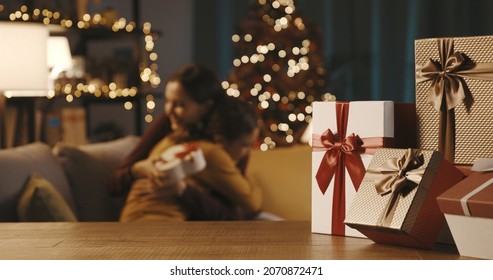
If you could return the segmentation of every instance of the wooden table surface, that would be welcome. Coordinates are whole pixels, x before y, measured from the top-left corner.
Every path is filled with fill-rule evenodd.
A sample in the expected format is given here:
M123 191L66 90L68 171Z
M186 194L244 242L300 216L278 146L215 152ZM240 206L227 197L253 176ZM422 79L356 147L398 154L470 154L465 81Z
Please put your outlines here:
M311 233L309 221L285 221L279 222L257 221L247 222L192 222L170 223L157 222L141 223L113 223L109 222L89 223L0 223L0 259L37 260L43 259L56 260L74 259L79 260L134 259L175 260L190 259L194 260L207 259L246 260L250 259L265 260L304 259L308 260L327 259L348 259L352 260L385 259L437 259L441 260L456 259L470 259L459 255L455 247L451 245L438 245L432 250L422 250L376 244L369 240L365 239L325 235Z

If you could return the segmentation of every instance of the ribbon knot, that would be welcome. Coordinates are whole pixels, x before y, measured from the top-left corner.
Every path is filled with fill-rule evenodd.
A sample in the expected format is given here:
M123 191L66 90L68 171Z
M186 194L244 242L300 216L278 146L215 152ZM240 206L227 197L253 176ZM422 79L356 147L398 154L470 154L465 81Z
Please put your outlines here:
M360 153L373 153L376 148L393 145L393 139L382 137L366 137L362 139L353 133L346 134L349 115L349 102L338 102L335 104L336 110L336 115L337 135L328 128L322 135L312 134L312 145L313 151L324 151L324 154L315 177L322 194L326 192L332 179L334 179L333 189L332 212L332 234L341 235L345 235L345 227L344 222L346 210L345 202L346 174L346 170L349 175L355 190L357 191L365 174L366 169L361 158Z
M348 136L341 141L340 139L340 135L335 134L329 129L322 134L321 138L321 142L324 147L328 150L332 150L339 151L345 153L349 153L354 151L363 144L359 137L353 133Z
M400 197L404 197L412 190L420 184L423 175L425 171L424 164L424 157L418 150L408 149L402 158L390 158L382 165L374 169L368 169L368 171L366 172L378 175L374 182L377 193L382 196L392 194L380 216L377 224L380 226L388 226L390 225L396 209Z
M328 128L320 137L318 141L315 137L313 141L315 150L323 150L326 152L317 172L316 177L319 187L324 195L333 177L336 177L337 166L348 167L348 171L356 188L360 184L365 171L361 158L357 152L358 148L364 143L359 137L353 133L340 141L340 135L335 134ZM316 144L319 140L321 144L321 147Z
M454 42L452 38L443 38L437 40L440 58L440 62L429 59L424 65L420 67L416 73L416 84L431 81L429 90L427 100L436 111L440 112L438 149L445 157L449 161L454 162L455 152L455 114L453 109L457 106L462 103L466 96L471 94L464 79L465 78L485 80L493 80L493 63L482 63L476 64L464 54L459 52L454 52Z

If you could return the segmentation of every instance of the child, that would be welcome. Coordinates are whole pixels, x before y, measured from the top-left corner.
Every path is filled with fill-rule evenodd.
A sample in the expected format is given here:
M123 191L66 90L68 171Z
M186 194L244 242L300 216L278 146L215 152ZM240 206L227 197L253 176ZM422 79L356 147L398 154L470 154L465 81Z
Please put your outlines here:
M242 219L250 219L260 212L262 194L259 188L250 184L238 166L245 163L252 146L258 135L257 118L254 110L250 104L233 97L224 97L214 108L206 129L215 142L194 139L182 133L176 133L163 138L151 151L150 157L156 157L168 148L176 144L193 141L202 149L206 163L205 169L173 185L162 184L167 174L160 174L161 178L154 180L148 178L137 180L128 197L120 218L121 221L159 220L163 221L172 220L178 221L189 220ZM188 188L207 193L231 209L231 214L227 217L217 217L212 213L208 212L207 205L202 205L194 201L193 197L186 197Z

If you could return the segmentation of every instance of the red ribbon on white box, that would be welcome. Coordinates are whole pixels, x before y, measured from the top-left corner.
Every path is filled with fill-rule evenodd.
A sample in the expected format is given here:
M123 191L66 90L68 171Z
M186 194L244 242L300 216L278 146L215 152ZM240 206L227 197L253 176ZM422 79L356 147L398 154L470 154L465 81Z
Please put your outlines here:
M312 145L313 151L325 151L325 153L315 177L323 195L328 188L331 181L334 179L331 234L345 235L345 224L344 224L346 209L345 199L346 193L345 172L347 171L353 184L355 190L357 191L366 171L366 169L361 158L361 153L373 154L377 148L392 146L394 139L386 137L371 137L361 138L357 135L353 133L347 133L350 106L350 102L336 102L336 114L337 134L328 129L321 135L312 134Z

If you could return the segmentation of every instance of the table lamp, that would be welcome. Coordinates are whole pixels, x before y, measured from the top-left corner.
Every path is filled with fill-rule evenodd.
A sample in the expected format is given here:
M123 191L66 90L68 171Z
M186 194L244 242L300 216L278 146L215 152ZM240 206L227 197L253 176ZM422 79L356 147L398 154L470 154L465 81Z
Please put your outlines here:
M37 23L28 23L0 22L0 109L0 148L6 148L6 138L5 111L6 97L17 96L42 96L47 94L48 81L47 68L47 43L49 32L45 25Z
M61 36L51 36L48 38L47 57L48 68L50 72L49 75L49 88L51 89L53 85L54 80L56 80L62 72L71 69L73 66L71 52L69 44L67 37Z

